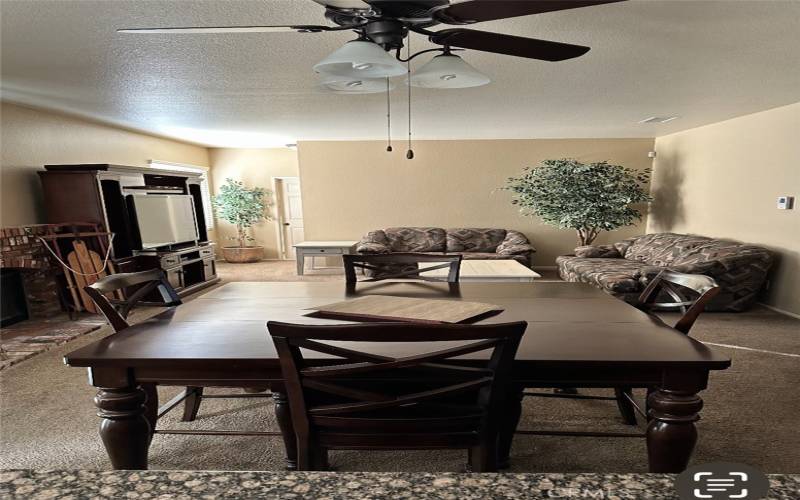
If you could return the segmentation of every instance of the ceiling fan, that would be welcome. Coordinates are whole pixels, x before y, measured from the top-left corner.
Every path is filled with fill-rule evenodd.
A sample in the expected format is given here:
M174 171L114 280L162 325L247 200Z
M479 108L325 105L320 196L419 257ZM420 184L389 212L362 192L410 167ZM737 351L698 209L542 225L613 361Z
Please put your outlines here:
M293 32L307 34L351 30L358 34L357 39L350 41L314 66L314 70L323 76L321 85L325 90L342 93L365 93L388 92L392 89L391 77L406 75L409 97L409 145L410 141L410 100L411 86L444 89L474 87L490 83L488 78L452 52L466 49L547 61L561 61L582 56L591 49L585 46L458 27L433 31L429 29L440 24L462 26L483 22L624 1L620 0L323 0L312 0L325 7L325 16L334 25L312 25L129 28L116 30L123 33L201 34ZM410 33L424 35L433 43L442 47L410 53ZM412 74L409 62L420 54L442 52ZM400 54L403 46L408 50L405 58ZM409 146L408 158L414 155Z
M433 43L445 47L441 51L454 47L548 61L560 61L581 56L591 49L585 46L483 31L460 27L433 31L428 28L441 24L462 26L482 22L618 2L624 0L470 0L454 2L447 0L312 0L325 7L325 15L334 25L239 26L219 27L173 27L120 29L119 32L132 33L252 33L275 32L317 33L333 31L353 30L359 33L361 41L377 44L386 51L397 50L404 46L404 39L412 32L424 35ZM376 77L394 76L384 72Z

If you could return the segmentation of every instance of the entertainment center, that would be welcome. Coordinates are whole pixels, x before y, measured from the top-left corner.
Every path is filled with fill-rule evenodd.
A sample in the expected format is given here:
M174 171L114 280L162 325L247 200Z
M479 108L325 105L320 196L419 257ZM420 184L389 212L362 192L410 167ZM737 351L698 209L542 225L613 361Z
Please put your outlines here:
M111 262L116 272L130 272L161 268L179 295L183 296L218 282L214 258L214 248L208 237L199 173L106 164L80 164L76 165L47 165L39 174L43 190L47 223L89 222L97 224L113 235L111 254Z

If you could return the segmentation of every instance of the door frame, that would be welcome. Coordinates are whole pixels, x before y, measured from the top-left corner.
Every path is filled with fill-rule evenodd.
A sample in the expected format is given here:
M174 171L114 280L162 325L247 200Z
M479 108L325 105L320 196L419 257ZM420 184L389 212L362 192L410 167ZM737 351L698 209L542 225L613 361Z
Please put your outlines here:
M275 211L276 217L274 217L273 222L278 239L279 260L295 260L290 257L285 236L283 222L283 209L282 182L287 179L296 179L300 184L300 177L299 176L275 176L271 177L272 191L275 198Z

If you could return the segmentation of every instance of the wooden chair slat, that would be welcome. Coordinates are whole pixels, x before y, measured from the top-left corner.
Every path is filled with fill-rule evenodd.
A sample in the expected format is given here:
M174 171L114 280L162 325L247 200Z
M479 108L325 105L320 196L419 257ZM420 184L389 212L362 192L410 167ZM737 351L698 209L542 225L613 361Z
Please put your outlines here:
M305 339L298 339L291 342L298 347L321 353L334 355L339 357L356 361L380 362L389 361L393 361L395 358L356 351L332 345Z
M419 403L429 400L457 394L487 386L492 383L492 378L486 377L477 380L443 387L431 390L418 392L400 396L390 400L375 402L353 403L348 403L332 405L324 405L318 406L309 410L309 415L333 415L357 412L364 412L401 406L410 404Z
M346 376L361 373L366 373L418 366L429 361L435 361L490 349L498 345L498 340L490 339L465 345L427 353L395 359L395 360L377 363L364 363L344 364L332 366L312 367L301 370L301 374L307 377L319 377ZM449 370L448 366L442 365L440 370Z
M408 279L425 281L457 283L459 281L460 265L463 258L461 254L448 254L434 255L419 253L393 253L383 254L343 255L346 283L353 284L359 282L355 269L370 270L379 275L361 280L367 282L374 282L388 280ZM426 271L449 268L447 279L420 275ZM387 266L402 266L414 264L415 268L397 271L387 271ZM419 263L436 263L432 266L420 268Z
M320 342L316 342L309 340L299 339L292 342L296 346L316 352L334 355L355 361L369 361L376 362L393 361L395 358L347 349ZM435 363L422 363L419 368L440 369L445 368L450 371L478 375L489 375L493 372L484 368Z
M388 396L389 395L364 390L356 389L308 378L302 380L302 386L330 394L337 395L356 400L375 402L378 401L385 401L393 399Z

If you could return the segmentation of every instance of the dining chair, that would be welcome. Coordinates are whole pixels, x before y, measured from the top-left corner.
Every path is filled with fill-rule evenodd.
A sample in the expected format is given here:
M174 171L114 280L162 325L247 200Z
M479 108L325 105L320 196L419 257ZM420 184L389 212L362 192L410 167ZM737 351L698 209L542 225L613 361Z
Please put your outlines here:
M680 311L682 315L673 328L688 336L693 325L706 306L721 290L714 279L705 275L687 274L664 270L649 282L633 306L647 313L656 321L664 323L654 312L659 311ZM629 425L637 425L636 414L648 419L647 401L654 389L648 387L644 410L635 401L631 387L619 386L614 388L615 396L600 396L571 393L556 393L524 392L523 396L572 399L607 400L615 401L625 423ZM624 437L643 437L639 434L625 434L594 432L548 431L518 431L519 434Z
M182 304L181 299L166 278L162 270L155 269L146 271L130 273L119 273L107 276L90 285L86 286L84 290L107 320L116 334L124 330L130 326L127 319L131 311L138 306L176 307ZM156 429L156 421L183 402L184 406L182 421L186 422L195 420L202 400L208 398L222 398L231 399L272 397L261 391L242 394L222 394L204 395L202 387L188 386L171 400L158 408L158 396L155 384L143 384L142 388L146 394L146 416L150 422L153 433L168 434L248 435L280 435L276 432L268 432L224 430L206 431ZM144 300L159 297L160 301Z
M362 282L373 282L387 280L416 280L455 283L459 282L460 266L462 259L462 254L447 254L435 255L420 253L393 253L389 254L344 254L343 258L346 282L351 285L359 281L356 270L361 270L366 277ZM429 276L422 275L422 273L439 269L448 269L447 277ZM421 267L420 264L431 264L427 267Z
M413 449L467 449L472 472L488 472L497 470L497 442L500 419L505 413L506 394L514 357L527 324L523 322L489 325L382 323L331 325L298 325L270 321L267 326L278 353L297 442L298 470L321 470L327 467L327 453L329 449L386 450ZM361 349L388 341L402 356L372 354ZM449 344L432 351L412 354L427 344L445 342ZM453 358L484 351L492 352L466 361ZM354 343L343 346L342 341Z

